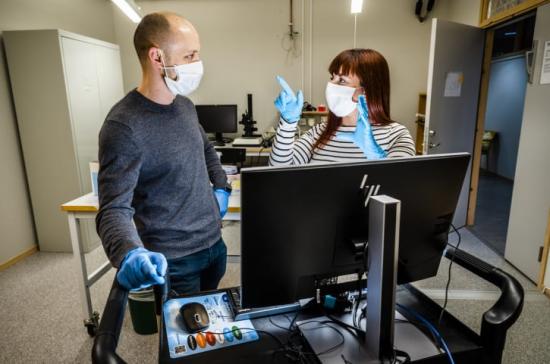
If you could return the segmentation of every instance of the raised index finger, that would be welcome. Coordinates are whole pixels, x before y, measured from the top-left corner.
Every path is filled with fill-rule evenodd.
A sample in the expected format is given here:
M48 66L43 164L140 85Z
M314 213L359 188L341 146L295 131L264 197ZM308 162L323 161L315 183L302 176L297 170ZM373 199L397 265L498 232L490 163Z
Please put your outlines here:
M288 84L281 76L277 76L277 79L280 85L283 89L285 91L290 95L294 96L294 93L292 89Z

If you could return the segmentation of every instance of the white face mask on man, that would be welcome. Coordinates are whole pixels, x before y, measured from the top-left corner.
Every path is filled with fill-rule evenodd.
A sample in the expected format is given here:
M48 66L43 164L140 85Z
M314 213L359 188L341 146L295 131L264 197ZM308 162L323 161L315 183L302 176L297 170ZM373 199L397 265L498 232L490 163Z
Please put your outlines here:
M355 110L357 106L357 102L353 102L353 96L357 88L347 86L337 85L331 82L328 82L326 88L325 94L328 107L336 116L340 117L344 117L350 114Z
M192 93L198 88L204 72L203 64L201 60L194 62L182 65L166 66L164 63L164 57L160 57L162 62L165 75L164 78L166 84L168 88L175 96L178 95L186 96ZM176 75L176 79L174 80L167 76L167 69L173 69Z

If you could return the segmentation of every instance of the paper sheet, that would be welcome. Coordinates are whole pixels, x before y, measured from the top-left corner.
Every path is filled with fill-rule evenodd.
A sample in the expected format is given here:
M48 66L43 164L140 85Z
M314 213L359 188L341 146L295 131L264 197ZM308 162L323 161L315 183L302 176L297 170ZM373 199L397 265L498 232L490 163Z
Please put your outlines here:
M444 97L461 97L461 87L463 83L464 77L462 72L448 72L446 76L444 95Z

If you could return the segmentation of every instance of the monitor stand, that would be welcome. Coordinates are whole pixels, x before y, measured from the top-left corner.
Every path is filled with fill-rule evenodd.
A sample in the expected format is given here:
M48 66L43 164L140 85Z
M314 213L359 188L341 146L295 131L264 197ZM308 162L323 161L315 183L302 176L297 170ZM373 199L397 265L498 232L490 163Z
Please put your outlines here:
M369 262L368 277L366 333L363 344L358 348L358 340L345 340L342 348L330 355L324 355L317 358L323 363L343 363L340 354L347 355L347 359L355 364L360 363L384 363L391 362L394 351L395 294L397 279L397 269L400 215L400 201L385 195L379 195L368 198L369 212L368 258ZM319 336L319 330L303 330L302 332L312 347L330 347L334 341L334 333L326 337Z
M368 256L369 263L367 301L367 317L365 341L368 363L386 362L393 357L394 348L395 293L397 281L397 270L401 205L400 201L384 194L370 197L369 217Z
M215 134L215 138L212 140L211 141L212 145L217 146L224 146L228 143L231 143L231 139L223 137L223 133L219 132L216 132Z

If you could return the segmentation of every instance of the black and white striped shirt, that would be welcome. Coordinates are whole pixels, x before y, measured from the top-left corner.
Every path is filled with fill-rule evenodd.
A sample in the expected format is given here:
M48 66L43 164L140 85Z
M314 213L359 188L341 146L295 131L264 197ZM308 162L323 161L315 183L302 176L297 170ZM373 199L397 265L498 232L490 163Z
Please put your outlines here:
M363 161L367 159L361 149L353 142L331 138L327 143L313 150L314 145L321 135L327 124L321 123L314 126L297 140L295 138L297 123L289 123L281 119L270 154L269 165L275 166L286 165L301 165L311 163L346 162ZM380 126L372 126L373 134L376 141L387 154L387 158L414 156L415 152L414 142L407 128L396 122ZM356 126L340 126L336 132L355 133Z

